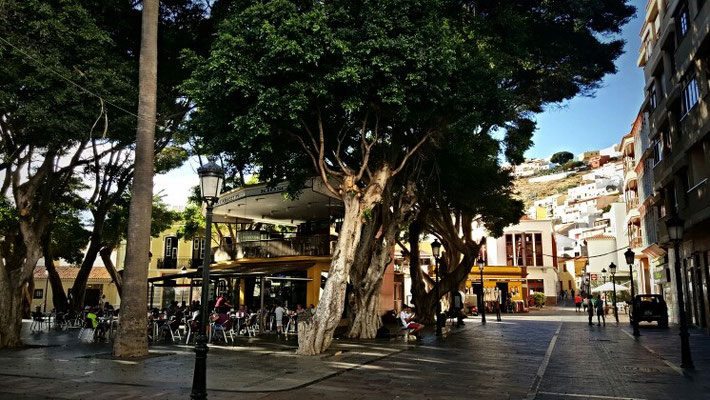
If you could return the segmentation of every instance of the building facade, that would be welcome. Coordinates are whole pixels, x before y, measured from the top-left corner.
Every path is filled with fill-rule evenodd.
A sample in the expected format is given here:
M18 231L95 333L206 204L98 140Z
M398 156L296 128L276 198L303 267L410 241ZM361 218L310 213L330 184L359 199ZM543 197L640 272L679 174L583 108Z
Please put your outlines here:
M637 64L644 69L646 98L641 111L648 113L649 139L653 153L653 191L658 196L657 211L659 220L657 227L658 242L668 249L668 263L661 274L664 292L672 310L677 309L674 288L678 279L683 284L688 320L696 326L706 328L710 320L709 293L710 275L707 267L710 262L710 185L707 180L710 175L710 100L709 96L710 62L710 7L707 0L650 0L647 4L644 24L641 32L642 44ZM685 220L685 234L680 249L682 276L677 277L672 267L676 256L670 243L664 222L674 214ZM670 317L677 322L677 314Z
M525 297L534 292L544 292L547 304L556 304L559 291L571 283L559 281L557 254L557 248L552 220L533 220L524 216L520 223L505 228L502 236L498 238L487 237L485 250L486 264L493 266L525 268L527 274L519 277L522 281L520 285L521 290L525 292Z

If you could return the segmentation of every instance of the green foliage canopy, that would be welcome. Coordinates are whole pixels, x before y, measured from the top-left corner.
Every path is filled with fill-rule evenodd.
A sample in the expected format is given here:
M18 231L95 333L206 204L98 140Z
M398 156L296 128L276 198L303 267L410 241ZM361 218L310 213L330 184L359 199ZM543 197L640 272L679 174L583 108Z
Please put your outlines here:
M562 165L571 160L575 157L574 156L571 152L563 151L562 152L558 152L552 155L550 161L557 164Z
M543 2L526 0L465 2L444 0L411 0L340 2L318 2L291 0L232 2L227 8L208 57L191 57L188 61L196 70L182 88L197 106L190 129L215 153L228 152L234 162L259 165L262 180L292 178L309 174L309 165L322 156L327 172L355 172L363 163L372 168L383 162L396 167L405 152L426 135L440 136L454 129L488 133L502 130L506 158L518 163L529 146L535 126L530 114L541 111L545 104L592 92L605 74L615 72L614 59L622 53L623 40L601 41L600 37L619 32L619 27L629 19L635 9L622 0L603 0L579 2ZM364 144L376 142L369 158Z

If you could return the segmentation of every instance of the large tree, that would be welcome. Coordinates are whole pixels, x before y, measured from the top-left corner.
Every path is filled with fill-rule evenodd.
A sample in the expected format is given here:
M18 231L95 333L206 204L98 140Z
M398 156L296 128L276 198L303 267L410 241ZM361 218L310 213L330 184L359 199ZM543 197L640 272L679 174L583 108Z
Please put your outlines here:
M469 134L504 132L507 153L515 154L529 145L532 131L528 113L540 111L546 102L560 101L595 86L605 73L614 71L613 59L621 53L621 41L599 42L597 35L615 31L634 11L622 1L573 3L524 1L464 3L444 0L333 2L314 2L278 0L233 2L223 19L208 59L195 58L196 71L184 87L197 105L192 128L212 152L227 153L238 163L257 162L261 179L288 179L296 187L307 174L318 174L327 188L344 202L344 219L323 294L313 320L299 332L299 354L317 354L328 348L344 306L345 287L361 239L363 222L386 197L389 190L426 145L443 140L453 128Z
M2 154L0 165L3 179L0 193L17 211L16 223L8 226L11 230L3 232L7 240L0 258L0 347L20 346L20 339L22 294L32 282L32 273L39 258L43 256L42 242L53 219L51 208L58 196L67 190L78 169L92 162L93 157L101 157L104 150L97 155L87 154L87 146L95 137L113 136L113 129L102 130L109 104L120 109L131 104L130 83L123 79L128 64L120 57L116 57L114 44L97 25L89 12L77 1L10 1L0 3L0 52L3 72L0 76L0 147ZM122 115L112 120L116 126L130 120L130 116ZM111 93L101 97L98 93Z
M193 77L185 86L198 105L193 127L215 151L231 153L235 158L259 161L261 179L288 179L294 185L302 182L305 175L318 174L328 189L344 202L344 218L325 288L314 318L299 334L299 354L317 354L328 348L344 307L346 283L361 235L362 221L382 199L386 187L399 175L427 141L445 134L449 124L459 121L475 110L479 104L489 102L480 95L496 86L498 74L481 54L479 47L463 40L457 6L442 1L422 0L418 1L313 3L296 1L244 2L233 4L221 27L209 58L201 61ZM490 103L497 103L501 98L491 98Z

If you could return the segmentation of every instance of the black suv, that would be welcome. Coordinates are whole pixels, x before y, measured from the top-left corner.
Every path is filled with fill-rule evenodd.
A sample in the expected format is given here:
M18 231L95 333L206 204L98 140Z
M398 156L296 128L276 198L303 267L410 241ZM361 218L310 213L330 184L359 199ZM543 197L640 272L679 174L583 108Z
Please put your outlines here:
M633 302L631 315L632 323L637 320L638 322L645 321L650 322L654 321L658 322L659 327L665 328L668 327L668 310L667 305L661 295L657 294L643 294L639 295L636 295Z

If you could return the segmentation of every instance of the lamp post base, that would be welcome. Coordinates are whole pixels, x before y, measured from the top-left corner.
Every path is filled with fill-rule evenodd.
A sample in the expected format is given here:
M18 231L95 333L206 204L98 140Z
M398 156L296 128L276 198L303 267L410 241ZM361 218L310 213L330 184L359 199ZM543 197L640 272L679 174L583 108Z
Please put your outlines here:
M208 340L206 335L202 334L196 338L196 344L194 350L196 355L192 389L191 394L191 399L207 399L206 382L206 360L209 349L207 345Z
M681 359L681 368L688 369L694 369L694 365L690 351L689 340L689 332L685 329L681 328L680 336L681 338L681 352L682 350Z

